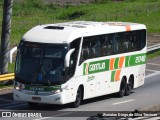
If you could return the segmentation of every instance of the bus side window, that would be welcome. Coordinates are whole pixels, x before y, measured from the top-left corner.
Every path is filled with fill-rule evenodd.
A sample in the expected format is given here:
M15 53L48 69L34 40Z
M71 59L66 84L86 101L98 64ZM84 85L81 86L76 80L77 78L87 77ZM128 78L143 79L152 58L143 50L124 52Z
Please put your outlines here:
M81 52L80 61L79 65L85 61L86 60L90 58L90 49L89 48L90 44L88 38L84 38L83 41Z
M102 39L101 40L101 52L102 56L111 55L111 42L109 38L109 35L104 35Z
M86 47L82 49L82 53L81 53L83 61L82 59L82 62L88 59L89 57L89 48Z
M117 34L115 33L116 34L112 34L112 41L111 39L112 47L112 51L113 53L111 54L116 54L120 52L119 49L120 49L119 46L119 42L120 42L118 38L119 38Z
M130 40L129 35L128 33L123 33L122 42L122 52L124 53L129 52L129 50L131 46L129 42L129 38Z
M137 31L139 35L139 39L141 47L140 45L140 49L143 49L145 47L146 43L146 31L144 30L139 30L141 31Z
M101 55L101 45L100 41L99 36L97 36L93 38L93 42L92 47L93 56L92 57L94 58L102 56Z
M132 38L131 33L129 33L127 39L128 37L128 44L129 48L128 46L128 52L132 52Z
M117 44L118 42L118 50L117 54L123 53L122 52L123 48L122 44L123 36L122 38L122 33L118 33L117 40L118 40Z
M140 35L138 31L136 31L137 37L137 45L139 51L141 48L141 44Z
M81 38L79 38L77 39L72 42L71 41L70 48L70 49L75 48L75 51L72 53L70 61L70 71L69 69L70 73L70 76L74 75L75 70L77 62L78 55L79 51L79 49Z
M142 47L143 49L146 45L146 30L142 30L141 33L142 38L141 36L142 45Z
M122 43L122 51L123 53L127 52L131 52L140 50L144 48L146 44L146 35L145 30L135 30L137 31L132 31L128 33L124 33Z
M137 33L133 32L132 37L132 51L137 51L138 50L137 39L138 39L136 34Z
M106 47L107 43L107 37L106 36L102 36L101 39L101 55L102 57L107 55L107 45Z

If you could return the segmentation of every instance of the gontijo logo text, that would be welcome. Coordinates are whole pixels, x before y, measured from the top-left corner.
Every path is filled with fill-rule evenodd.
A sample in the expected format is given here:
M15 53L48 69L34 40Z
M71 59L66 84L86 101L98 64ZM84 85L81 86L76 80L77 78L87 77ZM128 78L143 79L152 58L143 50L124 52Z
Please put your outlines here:
M125 56L114 58L104 60L96 61L88 63L84 63L83 66L83 75L91 74L95 73L100 72L111 70L113 70L120 69L124 67L128 67L138 65L145 64L146 62L146 54L138 54L134 55L128 56L123 57Z

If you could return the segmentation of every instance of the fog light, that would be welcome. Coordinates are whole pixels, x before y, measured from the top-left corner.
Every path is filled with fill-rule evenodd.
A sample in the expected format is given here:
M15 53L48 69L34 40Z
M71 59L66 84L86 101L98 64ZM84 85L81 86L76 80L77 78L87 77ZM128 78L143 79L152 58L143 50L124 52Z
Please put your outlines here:
M15 85L15 89L20 91L24 89L25 87L25 85L21 83L16 82L18 83L16 84Z

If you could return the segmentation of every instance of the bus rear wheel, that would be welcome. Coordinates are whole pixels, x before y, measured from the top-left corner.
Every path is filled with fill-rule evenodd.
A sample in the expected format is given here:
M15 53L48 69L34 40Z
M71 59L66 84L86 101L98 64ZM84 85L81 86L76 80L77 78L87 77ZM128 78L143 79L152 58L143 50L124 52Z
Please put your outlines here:
M81 88L78 88L76 96L76 99L74 103L73 104L74 109L75 108L80 106L82 99L82 92Z
M126 89L125 94L126 96L130 95L132 89L133 83L133 81L131 77L130 76L127 86L126 84Z
M122 78L122 79L119 92L117 93L118 97L123 97L125 95L126 87L126 83L124 78Z

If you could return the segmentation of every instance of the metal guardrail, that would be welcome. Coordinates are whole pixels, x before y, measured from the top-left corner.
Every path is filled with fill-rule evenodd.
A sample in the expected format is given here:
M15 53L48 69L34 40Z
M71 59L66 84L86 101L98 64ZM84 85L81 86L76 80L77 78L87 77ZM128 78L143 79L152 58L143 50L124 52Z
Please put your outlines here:
M148 53L156 51L160 49L160 44L155 44L157 45L154 45L147 47L147 51Z
M0 82L3 81L8 80L12 80L16 77L14 75L16 74L13 73L8 73L10 74L6 74L0 75Z
M2 81L9 80L13 80L15 78L14 73L10 73L8 74L0 75L0 83ZM158 44L151 46L147 47L147 53L153 52L160 49L160 44ZM12 51L14 51L17 49L15 48L14 47ZM10 61L12 61L11 59ZM13 53L14 52L12 52L12 53Z

